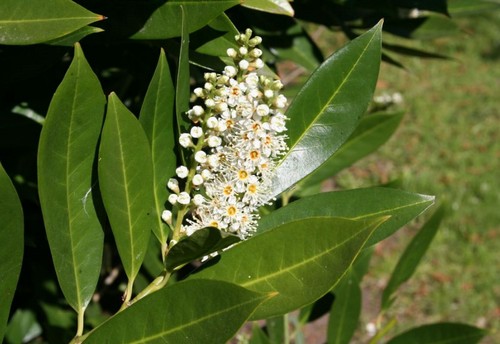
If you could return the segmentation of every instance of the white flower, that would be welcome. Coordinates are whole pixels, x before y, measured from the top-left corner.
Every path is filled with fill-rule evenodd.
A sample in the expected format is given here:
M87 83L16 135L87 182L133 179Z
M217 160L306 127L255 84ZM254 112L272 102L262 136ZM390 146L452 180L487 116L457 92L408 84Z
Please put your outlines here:
M199 185L203 184L204 180L202 176L200 174L196 174L195 176L194 174L192 181L193 185L197 186L201 186Z
M176 170L176 174L179 178L183 179L187 177L189 173L189 169L188 171L187 167L180 165Z
M202 106L197 105L192 108L193 112L194 115L199 116L203 115L204 114L204 110Z
M256 111L259 116L263 117L268 115L270 110L268 106L265 104L261 104L257 106Z
M235 58L237 55L237 53L235 49L231 48L229 48L228 50L227 48L227 52L226 50L228 56L232 58Z
M193 145L193 141L192 143L191 136L187 133L182 133L179 138L179 143L182 147L186 148L194 146Z
M242 60L238 63L239 67L243 70L247 70L249 67L249 63L248 61L243 59L244 60Z
M183 205L188 205L190 203L191 199L190 195L186 192L181 192L178 197L177 202Z
M200 206L205 202L205 198L200 194L195 194L192 200L192 201L195 206Z
M190 131L191 136L194 138L199 138L203 135L203 131L201 127L197 126L193 126Z
M207 160L207 156L205 152L203 151L199 151L195 153L195 161L201 164L204 164Z
M232 66L226 66L224 69L224 74L230 78L236 76L237 72L236 68Z
M222 143L222 139L220 137L216 136L210 136L207 141L209 147L217 147L221 145Z
M206 123L208 128L214 128L218 125L218 121L217 118L213 117L210 117L208 118Z

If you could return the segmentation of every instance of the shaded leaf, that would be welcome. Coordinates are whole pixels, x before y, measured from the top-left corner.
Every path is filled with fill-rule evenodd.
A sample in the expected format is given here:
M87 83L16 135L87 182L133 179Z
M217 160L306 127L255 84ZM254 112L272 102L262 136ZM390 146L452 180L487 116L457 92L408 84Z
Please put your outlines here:
M182 6L186 20L186 31L190 33L201 28L228 9L240 3L240 0L213 0L209 1L203 0L171 0L154 9L148 19L144 24L131 38L136 39L162 39L181 36L182 30L182 20L183 16L181 8ZM138 7L144 7L142 4ZM141 12L141 8L137 9Z
M272 344L272 343L269 339L266 334L260 327L257 323L253 323L252 334L249 344Z
M244 0L241 5L245 7L257 10L274 14L278 14L290 16L294 16L294 11L288 0Z
M306 187L317 184L341 171L341 170L350 166L357 161L373 152L388 140L396 130L403 117L403 113L393 115L385 114L375 114L363 118L356 129L345 143L326 161L316 170L301 181L298 187Z
M92 332L83 343L108 343L111 337L113 343L156 343L189 344L194 343L215 344L224 343L232 337L259 304L269 297L226 282L203 280L191 280L178 283L160 290L142 299L116 315Z
M192 34L190 38L190 45L192 49L199 53L213 56L217 56L226 58L227 56L226 52L229 47L237 48L238 46L233 38L239 33L237 29L226 14L224 13L214 19L205 27Z
M226 234L215 228L203 228L184 238L177 243L169 250L166 262L166 267L168 271L172 271L176 268L214 252L219 251L236 243L241 240L238 237L230 234Z
M10 320L9 325L6 331L5 335L5 339L7 339L8 343L27 343L31 341L42 334L42 328L37 321L35 313L31 310L17 309Z
M277 166L272 188L270 192L271 196L276 196L290 187L317 168L332 155L351 134L365 111L371 99L377 78L380 62L381 36L381 22L377 26L351 42L328 58L311 76L294 100L286 113L290 120L287 134L289 135L288 145L290 149Z
M66 35L83 27L90 23L104 19L104 17L93 13L87 10L83 7L69 0L50 0L52 1L38 0L23 1L17 0L2 0L0 3L0 29L3 33L0 36L0 44L22 45L46 42Z
M351 273L344 278L334 290L335 300L329 316L327 342L329 344L346 344L350 343L352 337L358 325L360 313L361 313L361 289L359 283L361 282Z
M378 228L369 240L368 247L386 238L412 219L419 215L434 203L434 196L422 195L396 189L376 187L323 193L303 198L275 211L268 215L262 217L256 232L261 233L288 222L315 216L342 217L353 219L370 219L390 215L389 219Z
M156 220L153 218L154 208L153 169L148 140L139 122L135 117L121 102L115 94L111 93L108 99L108 107L100 145L98 171L100 187L104 204L122 263L130 281L134 280L142 263L148 244L150 234Z
M452 16L460 15L465 14L463 15L468 15L472 13L482 13L493 10L498 10L500 6L496 3L490 1L474 0L455 0L448 3L448 10Z
M98 33L103 31L103 29L96 27L86 26L73 32L56 39L46 42L46 44L54 45L59 46L72 46L87 36L94 33Z
M153 227L153 231L161 244L166 244L168 236L168 226L161 219L161 215L165 207L167 201L168 195L166 184L169 178L175 174L176 162L175 152L174 113L174 95L175 91L165 53L162 49L160 55L156 69L145 96L142 106L139 119L148 139L151 150L153 166L153 178L155 202L155 209L154 216L157 224Z
M97 211L98 197L95 174L95 158L104 115L105 98L98 79L88 64L78 43L75 47L74 58L63 80L57 89L52 100L41 132L38 155L38 189L46 232L55 268L60 286L67 301L75 311L80 312L85 309L94 292L100 272L103 248L103 232Z
M22 265L24 246L24 223L22 206L13 184L0 163L0 264L0 293L1 297L0 310L0 342L2 342L9 316L11 304L13 299Z
M438 229L445 212L445 208L442 205L425 224L408 245L399 260L382 295L382 309L387 309L392 303L394 301L393 296L400 285L406 281L412 276L421 260L427 251Z
M431 344L439 344L443 343L450 344L471 344L478 343L486 334L485 330L465 324L455 323L434 323L436 324L425 325L411 329L403 333L398 335L387 342L387 344L418 344L422 343Z
M305 219L288 222L260 235L243 242L221 254L221 260L189 278L215 279L231 282L261 293L277 292L276 296L262 304L250 318L254 319L263 319L283 314L313 302L331 290L356 258L374 229L387 219L379 218L369 221L354 221L340 218L318 217L312 217Z

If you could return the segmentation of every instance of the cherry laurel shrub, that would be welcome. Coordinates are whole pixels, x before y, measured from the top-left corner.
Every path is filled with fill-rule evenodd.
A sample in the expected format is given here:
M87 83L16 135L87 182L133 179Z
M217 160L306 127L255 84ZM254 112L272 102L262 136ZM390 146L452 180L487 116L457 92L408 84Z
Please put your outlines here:
M226 25L228 34L207 49L216 50L225 65L202 74L202 82L190 91L189 56L189 34L198 29L191 24L202 22L200 9L194 14L173 1L164 6L180 20L179 25L162 29L146 26L135 34L139 40L181 36L175 79L163 48L143 100L137 117L114 91L105 97L100 76L95 74L79 43L75 43L71 64L54 94L44 120L38 145L37 186L44 227L59 287L65 299L41 308L52 326L75 330L71 343L223 343L234 338L246 321L267 319L267 327L256 321L251 331L237 336L241 342L272 343L304 342L300 329L316 316L316 305L326 306L329 313L328 343L349 343L358 324L361 307L360 282L367 269L373 245L386 238L434 204L434 197L386 187L379 187L319 193L321 182L370 152L390 137L401 119L401 114L379 113L364 115L373 95L381 58L382 21L344 46L319 65L290 103L283 94L283 83L265 63L261 38L249 29L239 34ZM23 209L13 183L2 166L0 170L0 295L0 337L13 344L20 337L55 342L64 340L48 330L44 332L31 313L10 312L22 264L23 248ZM103 17L92 14L78 17L75 13L84 9L70 6L64 10L83 20L78 28L63 28L58 22L41 30L13 20L16 30L7 22L0 43L15 45L42 43L72 44L89 34L102 30L85 25ZM382 296L381 315L393 304L398 287L411 276L434 236L443 213L439 208L409 245L397 265ZM432 342L435 338L451 343L478 342L485 332L466 324L440 323L421 326L393 336L387 343ZM376 343L388 334L393 322L378 323L371 342ZM106 252L119 261L119 269L105 272ZM288 313L300 309L300 314L291 328L287 325ZM123 287L120 299L104 290ZM116 308L104 306L106 297L120 303ZM382 138L368 135L373 128L378 128ZM206 12L224 10L214 3ZM0 6L19 6L8 0ZM121 283L112 284L116 272ZM47 3L47 13L56 1Z

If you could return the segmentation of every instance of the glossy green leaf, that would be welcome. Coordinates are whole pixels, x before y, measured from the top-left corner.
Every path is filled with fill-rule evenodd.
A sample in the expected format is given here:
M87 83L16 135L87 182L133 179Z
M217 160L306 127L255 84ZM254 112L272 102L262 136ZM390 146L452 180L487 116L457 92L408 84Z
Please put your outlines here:
M296 97L287 111L287 115L290 119L287 133L289 137L288 144L290 149L277 166L272 188L271 195L275 196L289 188L316 169L325 161L344 143L354 130L371 100L378 74L380 62L381 38L382 23L379 24L332 55L315 71Z
M358 324L361 311L361 290L358 279L350 272L334 290L335 300L329 316L327 342L329 344L349 344Z
M171 0L154 9L148 19L144 24L131 38L136 39L162 39L181 36L182 30L182 19L183 15L181 9L183 6L185 18L187 18L186 27L187 32L191 33L201 28L228 9L240 3L240 0ZM141 12L142 3L137 9Z
M211 21L208 25L192 34L190 38L190 44L192 49L199 53L213 56L217 56L226 58L227 56L226 50L231 47L238 48L234 38L239 32L226 14L224 13Z
M63 36L59 38L46 42L44 43L57 46L72 46L87 36L94 33L98 33L103 31L103 29L96 27L86 26L69 34Z
M135 117L121 102L115 94L111 93L108 99L108 107L100 145L98 171L100 187L104 204L122 263L129 280L133 281L142 263L148 244L150 233L156 223L153 217L154 211L153 171L151 153L148 140L139 122Z
M178 283L162 289L144 298L118 314L92 332L84 342L85 344L109 342L112 337L112 343L156 343L189 344L194 343L215 344L224 343L232 337L259 304L269 297L232 284L220 281L198 280L192 280Z
M187 131L190 125L190 123L186 117L186 113L189 109L190 89L189 52L189 39L187 19L185 13L184 7L181 5L182 29L181 44L179 54L176 88L175 98L177 127L178 135ZM182 164L186 166L186 163L183 150L181 150Z
M274 14L278 14L292 16L294 15L294 11L288 0L244 0L241 5L245 7L257 10Z
M357 161L375 151L390 138L397 128L403 117L402 113L393 115L383 114L375 114L363 118L356 129L346 142L324 163L316 170L299 183L299 187L306 187L317 184L341 171L341 170L350 166Z
M371 234L386 218L379 218L368 221L354 221L340 218L318 217L311 217L306 219L288 222L267 232L243 242L221 254L221 259L215 264L190 277L221 280L231 282L261 293L277 292L276 296L262 304L252 316L252 319L264 319L284 314L313 302L331 290L347 270L357 256Z
M168 195L166 184L169 178L175 174L176 162L175 154L174 111L174 97L175 91L165 53L162 49L154 75L147 90L141 110L139 120L148 138L151 150L153 165L153 178L155 202L155 209L154 216L157 224L153 227L153 231L161 244L166 244L168 236L168 226L161 219L161 215L165 207L167 201Z
M103 246L103 231L97 212L98 196L95 174L96 153L104 115L105 98L98 79L87 62L79 45L76 45L73 60L63 80L57 89L51 102L41 133L38 155L38 189L46 232L55 268L60 286L67 301L78 312L84 311L94 292L101 268Z
M9 315L11 305L21 269L24 249L24 223L22 206L13 184L0 163L0 263L0 293L1 297L0 310L0 342L2 342Z
M421 260L427 251L438 229L445 212L445 209L442 205L425 224L408 245L400 258L382 295L382 309L386 309L394 302L394 294L401 284L408 280L412 276Z
M486 331L482 329L468 325L459 323L434 323L436 324L425 325L411 329L395 337L387 342L387 344L419 344L423 343L428 344L472 344L477 343L486 335Z
M203 228L184 238L177 243L169 250L166 262L166 267L168 271L172 271L176 268L214 252L219 251L240 241L240 240L237 236L226 234L215 228Z
M69 0L53 0L49 1L41 0L2 0L0 3L0 30L2 33L0 36L0 44L22 45L46 42L66 35L81 28L93 22L104 19L104 17L93 13L87 10L83 7Z
M434 203L434 196L421 195L397 189L376 187L374 188L358 189L323 193L303 198L275 211L268 215L262 217L256 232L261 233L288 222L314 216L343 217L353 219L372 219L381 216L392 216L380 226L370 238L368 247L386 238L424 211Z

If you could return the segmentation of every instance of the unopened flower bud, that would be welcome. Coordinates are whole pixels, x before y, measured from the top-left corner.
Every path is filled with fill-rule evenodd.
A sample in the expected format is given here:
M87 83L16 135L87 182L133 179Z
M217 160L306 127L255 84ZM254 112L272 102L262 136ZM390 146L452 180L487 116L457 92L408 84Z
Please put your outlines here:
M164 210L162 213L161 217L163 221L169 225L172 225L172 212L168 210Z
M248 49L245 47L243 46L239 48L239 53L241 56L245 56L248 52Z
M237 53L235 49L231 48L229 48L229 50L228 48L226 52L228 56L228 57L235 58L237 55Z
M224 69L224 74L229 77L234 77L237 73L237 71L235 67L231 66L226 66Z
M196 196L195 194L192 200L192 202L195 206L199 206L202 205L204 201L204 197L200 194L196 194Z
M264 91L264 96L268 98L272 98L274 96L274 92L272 90L268 89Z
M179 184L176 178L170 178L167 184L168 189L176 193L179 193Z
M207 120L206 124L208 128L212 129L216 127L218 124L218 120L214 117L209 117Z
M195 161L197 161L199 163L205 163L207 160L206 153L203 151L197 151L195 155Z
M170 194L168 198L169 204L170 202L173 206L174 205L176 204L178 199L178 195L176 194L172 194L171 195Z
M179 178L183 179L187 177L189 173L189 170L184 166L179 166L176 170L176 174Z
M214 107L215 105L215 101L212 99L210 98L205 100L205 105L210 108Z
M194 89L193 92L197 97L202 97L204 96L204 92L202 88L200 87L198 87Z
M191 136L194 138L199 138L203 135L203 131L201 127L197 126L193 126L190 131Z
M268 115L270 110L268 106L265 104L261 104L257 106L256 111L259 116L263 117Z
M243 70L247 70L249 67L249 63L248 61L243 59L244 60L242 60L238 63L239 67Z
M200 105L195 105L194 107L193 105L192 111L193 109L193 114L196 116L200 116L204 114L204 110L203 107L199 106Z
M179 138L179 143L182 147L186 148L191 147L193 146L193 142L192 142L190 134L186 133L182 133Z
M193 176L192 182L194 186L198 186L202 184L203 184L204 181L202 176L199 174L195 174L197 175Z
M217 147L221 145L222 143L222 141L220 137L216 136L210 136L207 141L209 147Z
M178 197L177 202L183 205L188 205L190 203L191 199L190 195L186 192L181 192Z

